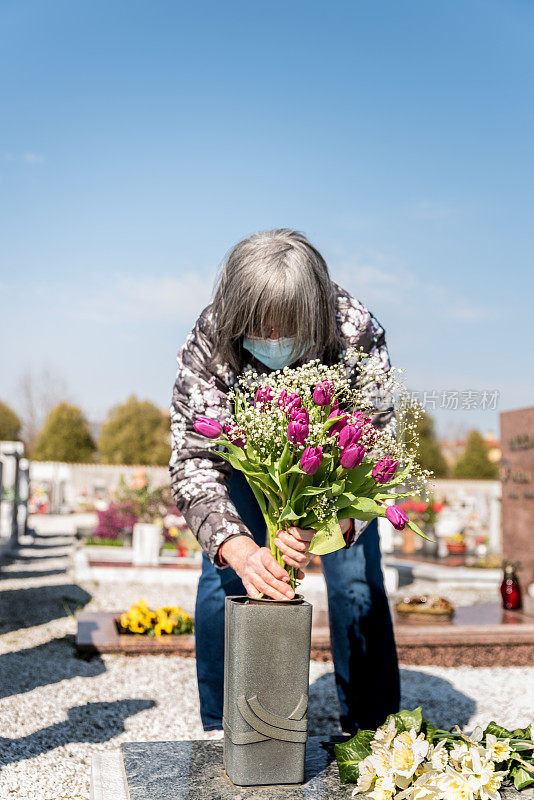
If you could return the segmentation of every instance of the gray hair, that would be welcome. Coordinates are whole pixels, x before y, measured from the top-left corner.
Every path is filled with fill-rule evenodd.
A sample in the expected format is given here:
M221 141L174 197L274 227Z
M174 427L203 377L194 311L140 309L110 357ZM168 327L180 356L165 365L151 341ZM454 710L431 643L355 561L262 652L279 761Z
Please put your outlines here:
M301 361L319 358L332 364L341 348L341 343L336 321L336 294L324 258L302 233L285 227L252 234L235 245L224 259L217 282L212 308L216 326L216 347L218 356L239 372L243 366L242 340L244 336L268 337L271 329L275 324L278 336L295 337L294 358L304 350Z

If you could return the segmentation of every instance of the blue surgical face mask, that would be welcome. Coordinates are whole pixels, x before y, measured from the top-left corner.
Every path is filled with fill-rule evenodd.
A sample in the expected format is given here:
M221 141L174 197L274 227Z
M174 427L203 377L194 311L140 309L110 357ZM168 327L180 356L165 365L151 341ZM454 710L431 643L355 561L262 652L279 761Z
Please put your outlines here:
M243 347L251 353L256 358L272 370L279 370L297 360L304 353L305 349L304 347L300 353L295 356L292 356L295 342L295 337L281 338L274 339L266 338L251 338L243 337Z

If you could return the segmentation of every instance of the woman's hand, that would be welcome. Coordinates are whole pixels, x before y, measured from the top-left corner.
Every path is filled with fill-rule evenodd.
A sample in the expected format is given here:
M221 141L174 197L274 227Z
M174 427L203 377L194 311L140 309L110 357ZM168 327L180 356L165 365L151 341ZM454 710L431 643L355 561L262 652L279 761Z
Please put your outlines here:
M310 529L301 529L293 526L286 531L278 531L277 536L274 542L283 555L284 562L290 566L296 567L302 570L307 566L313 557L308 551L312 540L317 531ZM347 532L351 524L351 519L342 519L339 522L343 535ZM298 578L305 577L302 573Z
M290 566L298 568L302 570L306 567L313 557L308 551L311 542L317 531L310 529L301 529L296 527L292 527L285 531L279 530L275 539L274 543L282 553L284 562Z
M286 570L279 564L266 547L259 547L249 536L237 536L224 543L221 548L221 554L224 560L237 572L243 583L248 595L253 598L257 598L262 594L276 600L285 600L294 598L294 590L288 585L289 576Z

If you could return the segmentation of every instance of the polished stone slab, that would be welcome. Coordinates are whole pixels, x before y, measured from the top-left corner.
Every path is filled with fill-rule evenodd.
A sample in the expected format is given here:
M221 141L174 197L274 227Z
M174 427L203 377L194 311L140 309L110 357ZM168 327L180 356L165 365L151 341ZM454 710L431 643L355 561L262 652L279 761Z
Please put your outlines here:
M309 737L306 750L306 781L303 785L243 788L234 786L224 772L222 742L192 741L124 743L120 750L100 752L93 757L91 794L92 800L272 800L323 800L345 800L352 797L353 785L341 785L332 746L324 747L320 737ZM501 800L534 800L534 789L528 789L520 793L511 788L501 790Z

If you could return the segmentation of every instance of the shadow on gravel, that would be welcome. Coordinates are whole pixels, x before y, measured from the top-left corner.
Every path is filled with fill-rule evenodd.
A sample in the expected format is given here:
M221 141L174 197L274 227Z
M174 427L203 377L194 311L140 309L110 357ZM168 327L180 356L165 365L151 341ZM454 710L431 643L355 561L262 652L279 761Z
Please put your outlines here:
M64 557L63 553L44 555L40 553L38 554L17 554L16 558L8 563L31 561L35 561L37 557L40 561L43 559L58 559Z
M0 581L2 580L21 579L47 577L66 573L66 569L51 569L47 570L28 570L10 571L0 570Z
M37 687L57 683L63 680L77 677L90 678L104 673L107 667L97 654L90 659L77 658L74 637L67 636L63 638L57 638L37 646L7 653L0 656L0 698L27 692Z
M84 742L91 743L103 743L125 732L124 722L126 718L155 706L155 701L144 699L124 699L111 702L95 702L69 708L67 720L36 731L28 736L13 739L0 736L0 763L5 765L34 757L70 743Z
M310 684L309 691L308 724L310 735L325 735L339 733L339 705L334 676L330 671L320 676Z
M53 620L71 615L78 609L86 605L92 597L89 593L76 584L61 584L0 591L0 630L1 634L42 624Z
M402 668L400 672L401 678L401 708L412 710L421 705L424 717L439 727L447 729L457 724L461 727L466 726L476 711L476 701L459 690L448 680L410 668ZM311 735L319 735L339 733L339 708L333 673L329 672L322 675L310 685L309 698L309 730ZM360 685L356 679L355 687ZM360 688L365 692L365 686Z
M476 701L459 690L449 681L416 669L405 668L400 669L401 679L401 708L413 709L422 705L423 716L438 727L448 729L457 723L461 728L467 725L476 710Z

